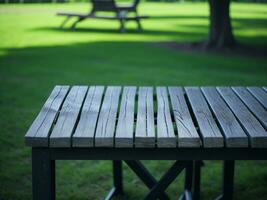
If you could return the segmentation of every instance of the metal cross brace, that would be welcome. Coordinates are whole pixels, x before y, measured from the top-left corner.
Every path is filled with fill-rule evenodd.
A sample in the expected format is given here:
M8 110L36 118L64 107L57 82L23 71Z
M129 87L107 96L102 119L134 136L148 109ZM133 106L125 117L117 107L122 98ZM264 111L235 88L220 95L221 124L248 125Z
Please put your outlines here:
M156 180L148 171L140 161L132 160L126 160L124 161L136 174L145 184L149 189L151 189L147 196L143 199L146 200L150 200L159 198L160 199L165 200L169 199L169 198L165 192L164 192L167 188L175 179L180 173L183 169L187 168L192 168L192 165L190 161L176 161L158 182ZM191 180L188 179L187 184L191 184ZM192 175L188 176L192 178ZM190 172L192 173L192 169Z

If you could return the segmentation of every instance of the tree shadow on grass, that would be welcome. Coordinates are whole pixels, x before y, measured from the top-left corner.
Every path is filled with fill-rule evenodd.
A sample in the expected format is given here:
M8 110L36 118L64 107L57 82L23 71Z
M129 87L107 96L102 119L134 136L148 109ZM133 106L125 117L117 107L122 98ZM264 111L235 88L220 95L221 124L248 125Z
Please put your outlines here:
M0 57L1 73L1 77L6 81L21 81L25 80L28 84L46 85L65 84L101 84L164 85L222 85L262 84L266 82L265 74L267 70L264 60L259 58L251 58L239 56L232 56L227 59L223 56L203 53L194 53L178 52L168 48L162 48L149 43L139 42L111 41L109 42L93 42L77 43L66 45L58 45L39 47L16 48L4 49L5 55Z
M64 34L106 34L112 37L113 35L121 37L121 39L128 36L128 35L140 37L141 40L146 41L151 41L151 39L141 38L144 36L148 37L153 36L156 43L157 41L157 37L162 41L162 37L166 39L170 42L174 42L183 43L185 42L193 44L200 41L204 41L207 37L208 33L208 24L181 24L177 23L175 30L166 30L162 29L148 28L144 27L143 31L139 31L132 27L128 28L125 33L120 33L118 27L114 26L114 28L106 27L100 28L88 27L88 25L85 27L78 27L74 29L69 28L45 27L39 27L30 30L33 31L45 31L56 32ZM243 35L237 34L236 38L238 42L244 44L240 48L247 48L249 53L244 53L249 56L250 54L249 51L253 49L260 53L257 55L261 56L261 55L265 56L264 52L260 52L266 49L267 45L267 36L259 33L257 36L257 29L261 30L267 20L260 20L256 21L250 20L246 21L233 19L234 27L234 31L250 31L252 26L254 29L254 34ZM242 51L238 51L237 54L242 54ZM245 28L250 26L250 29ZM250 56L255 56L255 53Z
M159 24L163 24L165 20L176 19L176 30L171 30L165 29L162 27L156 27L147 26L143 23L144 30L140 31L136 30L132 25L130 28L126 28L126 33L121 35L133 34L141 36L156 36L160 37L162 36L174 41L180 41L184 40L189 41L204 40L207 36L209 27L208 22L208 16L198 15L191 16L181 15L165 15L161 16L153 16L145 21L156 22L157 20ZM250 44L254 44L258 45L263 46L267 45L267 36L263 34L257 32L257 30L261 31L262 29L266 27L267 19L251 18L232 18L233 30L235 31L244 32L236 37L238 41L240 39L241 43ZM119 23L112 28L103 26L103 27L96 28L93 24L90 25L83 22L78 25L76 29L72 29L68 28L61 29L57 27L40 27L31 30L36 31L49 31L69 33L91 33L114 34L119 34ZM207 23L200 23L192 21L192 19L201 19L206 20ZM247 36L243 34L247 31L250 33ZM90 22L89 18L86 22ZM186 22L187 18L190 21Z
M68 28L47 27L36 28L30 30L37 31L49 31L67 33L87 33L85 34L92 33L100 33L109 34L111 35L118 34L122 36L129 34L134 34L142 36L164 36L172 38L179 38L183 36L187 38L198 37L204 36L204 34L200 32L195 32L179 31L179 28L177 31L167 30L163 30L147 29L145 28L141 31L139 31L131 27L132 28L127 29L125 33L120 33L118 29L114 26L114 28L98 28L78 27L74 29Z

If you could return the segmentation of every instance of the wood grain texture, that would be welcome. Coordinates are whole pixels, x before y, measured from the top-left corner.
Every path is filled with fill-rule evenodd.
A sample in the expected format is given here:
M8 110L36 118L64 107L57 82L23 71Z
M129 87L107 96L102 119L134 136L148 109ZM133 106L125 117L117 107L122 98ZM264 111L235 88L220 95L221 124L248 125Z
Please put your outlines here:
M185 87L185 90L187 95L199 128L203 142L204 147L223 147L224 145L224 140L222 135L210 111L207 103L201 91L198 87Z
M117 86L108 86L105 95L101 109L98 121L97 126L95 137L95 147L112 147L114 146L114 142L115 124L117 115L119 100L120 95L121 87Z
M227 87L217 87L217 89L228 105L231 109L250 138L250 141L251 147L260 148L266 148L267 146L267 134L263 127L262 127L260 123L253 115L244 104L238 97L231 88Z
M115 147L133 147L134 137L134 133L133 129L134 123L134 115L135 103L136 87L124 87L122 97L120 108L120 111L118 121L115 138Z
M209 104L218 122L225 137L225 141L226 147L248 147L248 138L246 134L238 122L234 115L225 102L217 91L215 87L202 87L201 89Z
M177 146L177 139L174 133L174 130L170 112L168 97L167 91L166 87L156 87L157 97L157 146L160 147L172 148Z
M50 146L53 147L70 147L71 145L71 137L75 127L81 107L87 91L88 87L86 86L73 86L70 91L64 102L57 121L52 132L50 136Z
M102 98L104 90L104 86L91 86L88 91L81 113L81 116L75 132L72 139L73 143L72 143L74 147L93 147L94 145L94 136L98 117Z
M40 112L30 127L25 136L25 141L26 145L33 146L40 146L47 147L49 143L49 134L52 126L58 114L60 108L68 92L69 88L69 86L55 86L52 92L47 100L43 106Z
M34 147L105 147L128 148L174 148L178 147L183 148L199 148L202 144L204 148L227 146L231 148L246 147L267 148L267 91L266 87L186 87L180 87L156 87L156 94L153 94L153 87L140 87L136 98L137 87L133 86L125 87L121 96L121 86L109 86L104 93L105 86L93 86L89 87L85 86L73 86L70 90L70 86L56 86L52 92L26 134L25 139L25 144ZM135 115L136 117L136 128L135 125Z
M232 87L232 88L239 97L249 109L257 118L262 124L266 130L267 128L267 111L255 98L245 87Z
M267 92L263 89L259 87L247 87L247 88L252 94L253 95L254 95L257 100L263 105L266 110L267 108Z
M197 132L195 127L185 100L183 88L181 87L170 87L168 88L169 92L171 101L172 109L176 124L178 137L178 147L199 147L201 144L201 140Z
M155 130L154 123L154 117L153 88L151 87L140 87L138 93L138 100L137 121L136 125L135 142L135 147L141 147L154 148L156 144Z

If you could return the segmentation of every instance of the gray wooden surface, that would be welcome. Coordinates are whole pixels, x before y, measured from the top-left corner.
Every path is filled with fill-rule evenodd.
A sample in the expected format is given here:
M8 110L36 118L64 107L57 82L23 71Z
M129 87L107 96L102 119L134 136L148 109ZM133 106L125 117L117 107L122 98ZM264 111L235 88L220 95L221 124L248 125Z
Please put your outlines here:
M178 146L181 147L198 147L201 145L201 141L199 136L194 125L185 100L183 88L179 87L168 87L171 101L172 109L173 114L175 119L177 130L178 142Z
M74 130L75 126L81 107L88 88L87 86L74 86L70 91L64 102L60 113L56 123L50 136L50 146L53 147L70 147L71 145L71 137Z
M135 147L148 147L152 148L155 147L156 141L155 129L154 122L154 115L153 94L153 88L151 87L140 87L138 93L138 101L137 120L136 124L135 143Z
M82 148L86 147L93 148L211 148L267 148L266 115L266 87L168 87L160 87L110 86L106 87L102 86L56 86L27 132L25 136L26 145L34 147L46 147L59 148L63 147Z
M248 89L255 97L264 107L266 110L267 108L267 92L263 89L259 87L248 87Z
M250 110L258 119L261 122L265 129L267 129L267 111L254 97L245 87L233 87L233 89L240 98Z
M119 100L121 89L121 87L113 86L111 86L107 88L102 106L99 117L96 131L95 136L95 146L98 147L113 147L114 145L115 126L118 109Z
M230 87L218 87L218 90L224 99L235 115L239 121L241 125L249 136L250 138L250 143L252 147L258 147L256 148L266 147L267 143L267 134L266 130L262 127L260 123L248 109L242 101L238 97Z
M83 107L81 113L80 119L77 126L76 130L73 136L73 146L76 147L93 147L94 145L94 135L96 127L97 120L100 108L102 98L104 90L104 86L91 86L88 91Z
M40 112L25 135L25 141L27 145L34 146L48 146L49 140L49 133L54 122L59 112L59 110L66 96L69 89L69 86L55 86L51 94L48 98Z
M158 87L156 88L157 98L157 146L160 147L175 147L177 146L177 142L176 137L174 133L174 129L171 117L169 105L168 96L166 87Z
M203 92L203 93L207 100L213 112L217 119L218 123L221 128L225 138L225 143L227 147L247 147L248 145L248 138L246 134L229 108L220 95L214 87L203 87L201 88Z
M116 132L115 141L115 146L118 147L133 147L134 143L134 134L133 130L134 122L135 97L136 93L136 87L124 87L123 93L121 101L120 111L118 121Z
M186 87L185 89L195 117L201 134L204 146L205 147L223 147L224 145L223 137L214 119L206 101L202 93L201 92L200 88L196 87Z

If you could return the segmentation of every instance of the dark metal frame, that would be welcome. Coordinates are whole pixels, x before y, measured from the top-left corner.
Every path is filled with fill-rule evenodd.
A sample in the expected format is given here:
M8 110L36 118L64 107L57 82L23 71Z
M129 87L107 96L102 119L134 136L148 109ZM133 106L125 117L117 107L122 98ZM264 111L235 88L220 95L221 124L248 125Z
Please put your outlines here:
M200 186L201 172L201 168L204 164L203 161L194 161L193 166L193 176L192 180L193 184L193 197L191 197L195 200L199 200L200 198Z
M232 200L233 198L234 184L234 170L235 160L224 160L223 163L223 171L222 178L223 176L222 189L222 193L215 199L218 200ZM188 189L185 189L185 192L182 197L188 197L182 199L190 199L199 200L200 198L200 191L201 167L205 165L203 161L194 161L193 166L192 164L193 169L193 173L189 174L194 177L190 177L192 181L192 182L188 184L191 184L189 188L191 188L191 193L188 192ZM189 197L185 196L186 192L190 194L192 194L193 195ZM187 178L187 173L186 176Z
M185 189L181 199L199 199L200 187L200 169L202 164L202 160L224 160L224 173L222 194L218 199L232 199L233 191L234 169L234 160L267 160L267 149L232 148L214 148L210 149L200 148L182 148L178 149L170 148L156 148L152 149L144 148L127 148L123 149L113 148L32 148L32 150L33 200L46 200L48 199L55 200L55 160L112 160L113 164L114 186L108 194L107 199L111 199L114 195L123 194L122 159L129 166L146 185L150 190L149 194L145 197L146 200L159 198L162 199L168 199L168 196L163 192L179 174L184 169L186 169L185 184ZM142 164L139 160L177 160L158 182L155 179Z
M233 199L234 183L234 165L235 161L233 160L227 160L223 161L223 173L222 194L217 197L216 200L231 200Z
M153 177L140 161L132 160L125 160L125 162L130 168L144 183L149 189L151 189L157 184L157 180ZM163 191L161 195L159 195L159 199L163 200L167 200L170 198Z
M214 148L122 148L58 148L33 148L36 149L40 149L47 150L50 155L52 160L113 160L191 160L255 160L267 160L267 148Z

